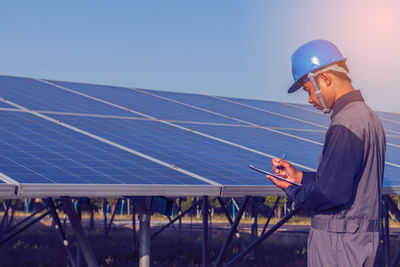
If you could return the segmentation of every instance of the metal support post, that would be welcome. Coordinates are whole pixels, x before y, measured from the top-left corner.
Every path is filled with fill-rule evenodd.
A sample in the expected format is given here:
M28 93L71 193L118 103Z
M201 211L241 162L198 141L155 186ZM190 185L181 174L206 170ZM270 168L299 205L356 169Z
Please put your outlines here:
M153 238L163 231L164 230L174 223L180 218L182 217L187 213L192 210L196 207L197 207L200 202L200 200L197 200L197 201L193 203L191 207L186 210L179 216L170 221L169 223L165 225L160 229L153 234L152 234L151 238Z
M82 251L78 242L76 245L76 266L79 267L83 265L82 252ZM79 198L76 203L76 209L75 209L79 220L81 223L82 219L81 201Z
M4 213L0 226L0 234L3 230L3 227L6 221L8 221L8 217L9 209L11 204L11 200L7 200L6 203L6 208L4 212Z
M202 250L202 262L204 267L208 267L209 265L209 256L208 237L208 196L203 196L202 206L203 224L203 231Z
M104 198L103 203L103 207L104 223L104 234L106 234L107 230L107 214L108 216L107 212L108 214L107 207L107 200L108 199Z
M136 211L135 204L132 200L131 202L132 220L132 227L133 233L132 231L133 236L132 251L135 251L137 247L137 243L136 230L136 221L135 216L136 218ZM129 202L129 199L128 200Z
M254 199L253 198L252 209L252 217L251 222L252 220L251 231L251 235L253 239L253 240L257 239L258 235L258 200Z
M19 229L1 238L0 242L0 246L1 245L13 237L26 229L35 223L39 221L46 216L50 214L50 211L48 211L33 220L27 224L23 226ZM18 226L21 225L20 223ZM15 229L16 227L12 228ZM10 232L9 230L8 232Z
M246 208L250 199L250 196L246 196L240 209L239 208L239 213L235 219L235 220L231 228L230 232L221 249L217 258L215 266L218 267L222 265L222 260L227 248L229 245L232 239L234 234L237 230L237 226L238 226Z
M387 201L383 201L384 220L385 223L384 228L384 250L385 266L389 267L390 265L390 242L389 223L389 216L388 212L389 212L387 203L385 202Z
M280 200L280 196L278 196L271 210L270 211L268 218L265 224L261 234L262 235L264 234L266 230L273 215L275 209Z
M227 218L230 225L232 228L233 223L232 218L231 218L227 209L221 197L217 197L217 199L219 202L224 212L226 218ZM236 230L235 236L237 237L240 242L241 245L244 250L246 247L241 237L239 232Z
M117 203L112 214L112 216L108 225L106 229L106 231L105 235L108 236L109 232L110 232L113 221L116 214L119 208L121 201L121 199L118 199Z
M140 225L139 232L139 267L150 267L150 212L148 211L141 211L139 214L139 221Z
M16 224L9 228L4 232L1 234L4 235L7 233L12 231L16 228L28 221L36 215L48 207L43 207L33 213L29 216L20 221Z
M252 242L249 246L230 261L225 265L225 267L232 266L238 261L246 255L253 249L261 243L267 238L271 235L277 230L285 223L293 217L293 216L301 209L297 207L280 221L276 224L268 231L263 235L261 236L256 240Z
M9 228L11 226L14 219L14 216L17 204L19 200L17 199L15 199L15 203L12 205L11 210L11 215L7 223L7 228Z
M213 239L212 238L212 214L213 213L209 212L209 240Z
M258 235L258 200L257 198L253 198L252 208L251 213L252 218L251 219L252 224L251 225L251 236L253 241L257 239ZM253 260L256 260L257 256L257 249L254 249L252 255Z
M181 217L182 212L181 205L182 201L181 198L178 198L178 209L179 223L178 234L179 232L179 237L181 237L182 229L182 215Z
M92 203L92 201L91 203L89 199L88 205L90 210L90 231L93 231L94 229L94 207Z
M51 198L44 199L47 204L49 210L54 222L58 235L59 239L63 245L67 253L69 259L72 266L75 267L76 265L74 261L74 256L71 249L68 241L57 212L53 202Z
M123 199L122 198L121 203L120 218L121 219L123 215L125 200Z
M88 240L83 230L81 223L77 214L73 206L72 201L70 197L61 197L63 204L66 209L69 219L70 223L80 247L82 251L84 257L88 266L98 266L96 259Z

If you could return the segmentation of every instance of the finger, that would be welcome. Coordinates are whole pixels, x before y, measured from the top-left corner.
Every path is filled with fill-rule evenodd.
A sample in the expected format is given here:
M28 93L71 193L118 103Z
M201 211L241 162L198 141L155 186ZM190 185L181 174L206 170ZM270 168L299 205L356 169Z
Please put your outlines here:
M272 181L276 186L284 190L289 186L290 186L290 183L283 181L277 179L270 175L266 175L266 177Z

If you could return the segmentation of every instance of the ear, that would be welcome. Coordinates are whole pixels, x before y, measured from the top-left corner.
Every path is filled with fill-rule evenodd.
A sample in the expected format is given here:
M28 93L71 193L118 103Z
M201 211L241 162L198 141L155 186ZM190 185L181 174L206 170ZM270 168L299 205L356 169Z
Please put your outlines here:
M326 87L329 87L332 83L332 78L330 74L326 72L321 72L319 75L319 79L321 79L318 81Z

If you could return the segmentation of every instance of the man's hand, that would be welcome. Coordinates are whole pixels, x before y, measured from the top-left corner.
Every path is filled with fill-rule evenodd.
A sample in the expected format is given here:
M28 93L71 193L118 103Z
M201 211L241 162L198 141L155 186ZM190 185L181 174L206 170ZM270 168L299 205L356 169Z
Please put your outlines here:
M281 177L296 183L301 183L303 174L302 172L298 170L286 160L278 158L273 158L272 161L272 169L277 176ZM287 182L280 180L277 179L272 176L268 175L265 176L270 179L276 186L284 190L286 190L291 184Z

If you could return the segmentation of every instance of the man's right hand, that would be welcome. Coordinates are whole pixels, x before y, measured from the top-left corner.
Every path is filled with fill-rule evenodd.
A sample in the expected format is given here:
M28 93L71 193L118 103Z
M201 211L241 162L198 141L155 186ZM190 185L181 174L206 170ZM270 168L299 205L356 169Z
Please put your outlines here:
M301 184L303 173L295 168L294 166L287 161L283 159L279 158L273 158L271 164L272 162L272 169L277 176L284 178L293 182ZM277 179L269 175L267 175L267 179L268 178L277 186L284 190L291 185L290 183L283 181Z

